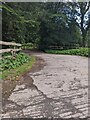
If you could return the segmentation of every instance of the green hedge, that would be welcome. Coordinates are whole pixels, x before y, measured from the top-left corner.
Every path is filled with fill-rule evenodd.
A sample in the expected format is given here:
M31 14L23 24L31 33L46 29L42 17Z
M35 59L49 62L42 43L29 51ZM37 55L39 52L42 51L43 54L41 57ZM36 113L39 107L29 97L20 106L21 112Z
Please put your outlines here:
M53 54L60 54L73 55L77 55L89 57L90 53L90 48L78 48L80 49L76 49L62 50L46 50L45 52Z

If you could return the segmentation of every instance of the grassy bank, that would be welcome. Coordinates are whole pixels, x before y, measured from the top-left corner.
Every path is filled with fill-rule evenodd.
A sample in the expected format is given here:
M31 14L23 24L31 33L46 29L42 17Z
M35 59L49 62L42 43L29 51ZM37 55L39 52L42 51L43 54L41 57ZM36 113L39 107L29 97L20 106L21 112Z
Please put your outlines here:
M47 53L56 54L63 54L66 55L64 54L69 55L75 55L84 56L88 57L90 54L90 48L79 48L81 49L76 49L62 50L48 50L44 51Z
M15 80L22 76L23 74L30 70L32 66L35 62L35 57L33 56L21 55L17 55L20 56L16 58L18 59L12 60L11 58L11 61L7 60L8 62L7 61L8 65L6 64L8 67L8 69L2 68L5 70L2 70L2 75L1 73L0 78L4 79L7 80L5 79L11 80ZM14 62L12 62L13 60ZM11 68L10 66L11 65ZM13 66L13 69L12 67ZM13 63L13 65L12 64Z

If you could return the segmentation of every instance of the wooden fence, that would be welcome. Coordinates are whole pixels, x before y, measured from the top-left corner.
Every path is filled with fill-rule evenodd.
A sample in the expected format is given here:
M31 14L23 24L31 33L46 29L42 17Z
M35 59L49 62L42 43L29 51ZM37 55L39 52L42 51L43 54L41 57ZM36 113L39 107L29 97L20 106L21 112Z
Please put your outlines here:
M13 49L11 48L4 49L0 49L0 54L7 52L11 52L13 54L16 52L21 50L20 46L21 48L21 44L12 42L8 42L0 41L1 48L3 44L4 45L7 46L5 45L10 46L14 46L14 48ZM18 50L15 46L19 47Z
M49 46L49 49L56 50L62 50L64 48L61 46Z

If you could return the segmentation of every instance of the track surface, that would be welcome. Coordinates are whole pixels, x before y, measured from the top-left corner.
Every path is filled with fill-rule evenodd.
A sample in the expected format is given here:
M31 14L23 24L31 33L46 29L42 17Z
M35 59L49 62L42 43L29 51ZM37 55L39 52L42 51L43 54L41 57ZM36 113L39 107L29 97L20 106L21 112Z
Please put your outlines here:
M29 76L34 80L33 84L30 86L24 83L16 86L11 95L9 96L7 104L5 106L4 112L2 116L4 118L44 118L42 117L51 118L49 117L58 118L76 118L76 117L80 118L84 118L88 116L88 58L84 57L77 56L63 55L59 55L40 53L34 53L34 55L41 58L45 60L46 64L42 70L30 72L28 75Z

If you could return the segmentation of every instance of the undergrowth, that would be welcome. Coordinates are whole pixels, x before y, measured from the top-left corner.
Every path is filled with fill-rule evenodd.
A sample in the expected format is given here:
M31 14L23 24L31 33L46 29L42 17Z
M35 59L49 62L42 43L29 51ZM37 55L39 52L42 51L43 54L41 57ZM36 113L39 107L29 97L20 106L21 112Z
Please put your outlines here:
M89 57L90 53L90 48L78 48L80 49L76 49L62 50L46 50L45 52L53 54L61 54L72 55L76 55Z

